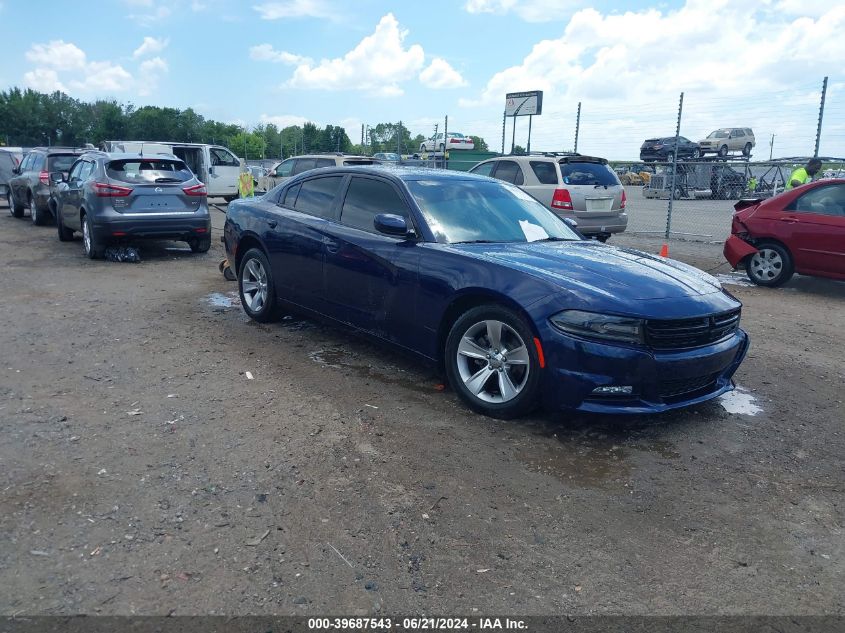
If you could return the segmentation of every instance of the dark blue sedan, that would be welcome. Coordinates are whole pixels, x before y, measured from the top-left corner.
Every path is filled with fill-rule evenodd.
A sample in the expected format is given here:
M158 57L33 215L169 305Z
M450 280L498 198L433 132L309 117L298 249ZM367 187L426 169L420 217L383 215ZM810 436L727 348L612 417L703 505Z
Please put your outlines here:
M585 240L544 206L515 186L489 178L442 170L349 167L309 170L259 197L230 204L224 237L228 257L237 270L242 307L256 322L272 321L283 307L309 313L351 326L441 366L455 392L475 411L506 419L526 413L538 404L605 413L657 412L705 401L734 388L731 379L748 349L748 336L739 326L741 304L710 276L690 266L636 251Z

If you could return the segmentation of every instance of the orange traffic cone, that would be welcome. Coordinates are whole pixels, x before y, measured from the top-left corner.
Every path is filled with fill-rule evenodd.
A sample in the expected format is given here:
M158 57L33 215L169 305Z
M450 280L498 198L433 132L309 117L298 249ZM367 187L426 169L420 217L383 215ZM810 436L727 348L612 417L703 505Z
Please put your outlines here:
M659 255L662 257L668 258L669 254L668 243L663 243Z

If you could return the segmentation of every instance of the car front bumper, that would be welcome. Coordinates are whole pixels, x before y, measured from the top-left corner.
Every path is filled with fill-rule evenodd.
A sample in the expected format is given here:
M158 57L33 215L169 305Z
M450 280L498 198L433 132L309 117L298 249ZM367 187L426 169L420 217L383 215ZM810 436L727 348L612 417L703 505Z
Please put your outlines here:
M544 402L549 408L568 409L599 413L620 414L655 413L688 406L714 398L733 389L732 377L742 361L749 347L749 337L739 328L728 338L704 347L681 350L654 350L590 341L566 335L549 324L541 334L546 365L544 389ZM631 386L631 394L596 394L596 388Z

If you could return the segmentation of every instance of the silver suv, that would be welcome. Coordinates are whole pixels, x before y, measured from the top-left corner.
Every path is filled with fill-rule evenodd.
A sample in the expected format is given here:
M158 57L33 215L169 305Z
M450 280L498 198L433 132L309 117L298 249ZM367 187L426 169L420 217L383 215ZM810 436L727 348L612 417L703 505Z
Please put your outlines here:
M749 128L721 128L712 132L704 139L699 142L700 153L703 155L709 153L715 153L722 157L727 156L729 152L741 151L744 156L750 156L752 150L756 143L753 131Z
M271 169L268 175L259 179L257 189L261 191L268 191L277 185L300 173L312 169L326 167L378 164L382 161L376 160L372 157L339 153L315 154L292 157L281 162Z
M512 155L486 160L469 169L471 173L493 177L516 185L540 201L562 218L576 220L578 230L583 234L605 242L611 234L623 232L627 228L626 197L624 188L606 159L575 154L542 153L519 156Z

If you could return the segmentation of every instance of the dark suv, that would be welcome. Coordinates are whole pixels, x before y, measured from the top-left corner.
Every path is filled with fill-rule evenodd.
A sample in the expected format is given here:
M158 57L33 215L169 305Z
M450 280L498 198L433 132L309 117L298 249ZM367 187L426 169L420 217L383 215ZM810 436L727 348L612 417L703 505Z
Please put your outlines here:
M207 204L207 190L182 160L172 155L154 154L119 154L89 151L73 164L66 178L54 173L50 178L56 183L57 223L59 241L70 241L75 231L82 233L85 254L91 259L100 258L110 243L139 238L168 239L186 241L193 252L207 252L211 244L211 222Z
M29 152L18 167L13 171L14 175L8 182L9 191L8 198L10 211L15 218L23 217L25 209L29 207L32 223L39 225L47 224L55 215L55 190L50 179L50 173L67 173L74 161L83 153L85 149L59 147L36 147Z
M701 157L701 151L698 143L693 142L683 137L678 137L676 149L676 140L674 136L672 137L666 137L646 139L641 146L640 151L640 160L646 162L671 162L673 159L673 154L677 154L677 160L690 159L696 159Z

